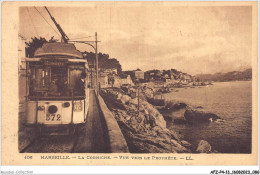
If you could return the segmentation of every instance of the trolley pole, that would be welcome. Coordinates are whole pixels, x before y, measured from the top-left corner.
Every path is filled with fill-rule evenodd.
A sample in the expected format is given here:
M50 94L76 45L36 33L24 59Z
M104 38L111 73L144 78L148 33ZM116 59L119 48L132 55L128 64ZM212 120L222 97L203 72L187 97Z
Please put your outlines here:
M99 93L99 85L98 82L99 84L98 79L98 53L97 42L98 44L97 37L97 32L95 32L95 41L96 47L95 47L96 61L96 93L98 97Z

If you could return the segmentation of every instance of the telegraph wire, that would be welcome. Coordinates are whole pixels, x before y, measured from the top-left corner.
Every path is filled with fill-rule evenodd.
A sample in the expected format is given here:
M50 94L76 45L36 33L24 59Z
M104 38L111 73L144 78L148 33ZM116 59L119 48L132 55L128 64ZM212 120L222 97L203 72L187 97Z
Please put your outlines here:
M45 21L54 31L54 33L55 31L58 36L60 36L60 35L50 24L39 11L35 6L34 7L37 11L42 17Z

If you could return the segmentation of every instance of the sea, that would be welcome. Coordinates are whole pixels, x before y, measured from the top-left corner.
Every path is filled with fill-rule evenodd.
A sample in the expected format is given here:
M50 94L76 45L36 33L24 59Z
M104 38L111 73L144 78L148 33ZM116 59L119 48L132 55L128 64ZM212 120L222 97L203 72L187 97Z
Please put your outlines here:
M209 142L212 147L212 150L216 150L221 153L251 153L252 141L252 81L233 81L231 82L215 82L211 85L193 88L179 88L176 90L166 94L164 96L167 101L183 102L190 106L201 108L202 111L213 113L224 119L223 123L189 124L177 124L172 121L167 121L167 127L178 132L188 141L193 145L193 149L195 149L201 139Z

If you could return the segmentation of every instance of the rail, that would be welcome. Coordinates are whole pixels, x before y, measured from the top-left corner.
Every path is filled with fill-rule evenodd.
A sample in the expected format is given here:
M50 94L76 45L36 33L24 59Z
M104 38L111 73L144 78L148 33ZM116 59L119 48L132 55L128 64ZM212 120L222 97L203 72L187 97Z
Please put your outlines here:
M103 99L100 95L97 96L100 108L105 120L106 125L107 125L109 141L110 141L110 148L112 153L129 153L128 147L125 139L119 127L117 122L112 113L108 108Z

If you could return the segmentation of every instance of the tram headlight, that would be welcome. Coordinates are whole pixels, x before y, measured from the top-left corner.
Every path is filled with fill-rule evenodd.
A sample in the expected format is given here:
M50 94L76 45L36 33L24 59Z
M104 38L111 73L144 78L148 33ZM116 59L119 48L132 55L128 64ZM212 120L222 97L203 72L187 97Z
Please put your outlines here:
M64 104L63 102L63 107L69 107L70 105L70 103L69 102L65 102Z
M56 113L58 110L57 106L53 105L52 105L48 107L48 112L51 114Z
M78 111L76 112L82 111L83 107L83 106L81 101L74 101L73 103L74 107L74 111Z
M44 111L45 109L45 107L43 106L38 106L37 110L40 111Z

